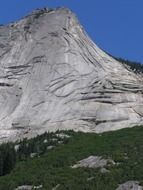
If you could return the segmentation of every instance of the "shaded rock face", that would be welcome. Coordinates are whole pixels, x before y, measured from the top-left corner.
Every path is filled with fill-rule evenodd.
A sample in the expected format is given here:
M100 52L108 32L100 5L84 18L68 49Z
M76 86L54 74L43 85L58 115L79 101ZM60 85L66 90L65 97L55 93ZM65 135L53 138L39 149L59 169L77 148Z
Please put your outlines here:
M19 21L6 26L0 26L0 135L1 139L14 139L25 135L29 137L47 131L51 131L67 129L81 130L87 132L101 132L123 128L143 124L143 82L142 78L126 68L120 63L116 61L105 53L94 44L87 35L72 12L64 8L50 10L46 9L34 11L32 14Z

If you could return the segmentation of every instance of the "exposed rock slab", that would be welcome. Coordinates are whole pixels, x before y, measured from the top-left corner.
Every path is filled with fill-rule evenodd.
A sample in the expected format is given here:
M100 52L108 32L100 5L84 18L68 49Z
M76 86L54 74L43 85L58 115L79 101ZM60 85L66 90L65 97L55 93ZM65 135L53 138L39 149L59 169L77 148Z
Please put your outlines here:
M58 184L53 188L51 189L53 190L57 190L60 186L60 184Z
M33 186L27 185L22 185L24 186L20 186L15 189L16 190L32 190Z
M89 38L73 13L67 9L63 8L50 10L46 9L36 11L19 21L5 26L0 26L0 139L3 141L8 139L13 140L24 137L30 137L48 131L68 129L80 130L86 132L101 132L119 129L143 124L143 80L141 76L134 73L125 67L120 63L109 56L95 45Z
M78 163L72 166L72 168L86 167L89 168L99 168L103 169L105 167L109 165L114 165L116 164L113 160L109 159L103 159L102 157L98 156L89 156L89 157L79 161Z
M25 185L23 185L18 187L14 190L27 190L40 189L44 186L41 185L37 186Z
M140 186L138 181L128 181L123 184L119 185L119 187L115 190L143 190L143 187L141 186Z

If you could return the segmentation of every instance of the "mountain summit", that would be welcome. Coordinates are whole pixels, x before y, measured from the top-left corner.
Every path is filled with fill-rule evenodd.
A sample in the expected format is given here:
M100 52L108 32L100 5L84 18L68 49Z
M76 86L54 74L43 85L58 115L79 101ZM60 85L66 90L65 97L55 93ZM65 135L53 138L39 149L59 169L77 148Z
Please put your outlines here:
M79 23L76 17L69 9L62 8L56 9L44 9L33 11L31 14L19 21L5 26L0 26L0 139L3 140L7 139L12 140L23 137L28 137L48 131L68 129L80 130L86 132L103 132L143 124L143 80L141 76L136 74L128 68L105 53L94 44L85 32L83 28Z

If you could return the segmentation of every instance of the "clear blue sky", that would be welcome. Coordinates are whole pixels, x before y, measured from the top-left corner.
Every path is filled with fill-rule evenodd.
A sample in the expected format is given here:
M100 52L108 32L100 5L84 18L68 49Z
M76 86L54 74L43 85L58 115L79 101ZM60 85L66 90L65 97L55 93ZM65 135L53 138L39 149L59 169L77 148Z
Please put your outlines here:
M6 24L12 21L18 20L25 15L35 8L64 6L68 7L74 11L90 36L101 48L110 53L116 56L127 58L133 60L139 61L143 63L143 0L0 0L0 24Z

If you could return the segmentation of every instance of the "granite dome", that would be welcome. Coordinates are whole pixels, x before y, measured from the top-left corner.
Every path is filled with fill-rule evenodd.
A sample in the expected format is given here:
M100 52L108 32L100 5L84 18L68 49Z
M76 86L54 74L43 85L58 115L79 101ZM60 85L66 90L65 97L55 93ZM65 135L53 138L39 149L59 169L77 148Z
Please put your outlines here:
M91 40L86 33L76 17L70 10L65 8L49 9L34 10L31 14L17 22L4 26L0 26L0 139L3 140L7 139L11 140L23 137L28 137L48 131L68 129L80 130L86 132L101 132L119 129L143 124L143 80L141 75L135 73L125 66L108 55L95 44Z

